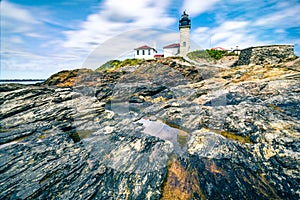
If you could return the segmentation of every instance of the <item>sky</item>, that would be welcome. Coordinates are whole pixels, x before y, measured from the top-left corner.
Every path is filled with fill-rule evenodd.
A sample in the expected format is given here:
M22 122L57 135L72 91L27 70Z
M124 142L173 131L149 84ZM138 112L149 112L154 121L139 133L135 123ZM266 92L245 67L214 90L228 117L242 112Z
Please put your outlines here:
M204 48L221 47L229 49L238 47L241 49L252 46L275 44L295 44L295 55L300 56L300 0L165 0L161 1L145 0L55 0L48 1L38 0L0 0L1 10L1 64L0 79L48 78L52 74L62 70L86 67L94 69L109 60L133 55L133 48L146 44L156 48L161 51L163 46L173 43L178 42L178 20L185 9L192 21L191 39L195 47Z

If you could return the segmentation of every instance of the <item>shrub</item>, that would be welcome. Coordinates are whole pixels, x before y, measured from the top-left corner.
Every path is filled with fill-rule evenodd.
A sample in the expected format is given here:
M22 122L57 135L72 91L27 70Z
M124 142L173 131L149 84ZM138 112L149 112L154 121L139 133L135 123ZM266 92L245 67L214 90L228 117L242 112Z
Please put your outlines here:
M197 50L192 52L191 52L187 54L188 58L193 59L191 60L204 59L209 60L210 58L210 56L206 50Z
M235 54L230 52L230 53L226 51L221 50L217 50L211 49L212 50L206 49L208 50L198 50L188 53L188 57L193 60L202 59L206 59L204 60L211 61L213 59L218 60L225 56L235 55Z
M206 50L206 51L209 55L211 57L217 60L221 59L222 57L228 54L227 51L220 50L216 50L212 49L210 50Z
M107 62L95 70L100 71L107 71L107 70L115 68L115 66L119 65L121 62L122 61L116 60L111 60Z
M120 68L126 66L132 66L140 64L142 60L138 59L134 59L136 58L132 59L126 59L123 61L115 60L111 60L107 62L95 70L100 71L112 71Z

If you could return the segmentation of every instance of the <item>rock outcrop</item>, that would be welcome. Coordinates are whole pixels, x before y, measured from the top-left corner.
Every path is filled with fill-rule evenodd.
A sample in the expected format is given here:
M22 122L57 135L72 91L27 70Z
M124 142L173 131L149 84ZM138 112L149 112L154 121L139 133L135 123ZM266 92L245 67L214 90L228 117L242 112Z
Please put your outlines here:
M300 189L300 126L299 122L300 110L300 63L299 59L274 65L247 65L230 68L221 68L210 66L197 67L181 59L168 58L157 61L146 61L128 70L119 69L108 73L85 70L67 71L54 75L42 85L0 85L1 99L0 117L1 121L0 138L0 199L168 199L299 199Z
M262 65L270 64L272 65L277 64L281 62L285 62L290 60L294 60L296 56L294 54L294 45L270 45L268 46L261 46L251 47L244 49L240 52L239 61L238 59L237 65L247 65L251 64Z

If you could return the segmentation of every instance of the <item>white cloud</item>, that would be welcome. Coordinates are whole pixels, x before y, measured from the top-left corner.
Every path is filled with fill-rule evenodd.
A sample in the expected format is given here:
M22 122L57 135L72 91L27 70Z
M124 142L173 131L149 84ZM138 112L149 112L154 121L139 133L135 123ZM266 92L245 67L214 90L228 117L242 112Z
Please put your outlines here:
M78 63L78 58L70 55L66 52L62 55L50 55L52 54L46 56L40 55L26 51L20 50L19 51L11 50L4 50L6 51L1 50L1 73L0 71L1 78L15 79L32 78L48 78L52 74L62 70L72 69L75 67L79 68L80 66Z
M227 31L231 31L241 29L247 28L247 25L249 25L249 22L247 21L225 21L221 26L216 29L217 32Z
M39 24L39 20L38 22L29 11L15 4L11 3L7 1L1 1L1 5L0 9L1 13L1 28L3 33L22 33L33 30L33 26L35 26Z
M12 19L13 20L20 21L34 24L39 22L33 17L29 11L22 8L18 6L7 1L1 1L1 17L6 18Z
M148 1L132 1L126 0L121 2L114 0L108 0L101 4L100 10L96 13L89 15L84 22L78 24L78 27L72 27L76 30L62 32L66 35L65 40L61 38L49 38L49 41L46 40L49 35L44 35L36 29L34 29L34 24L39 23L50 31L51 29L43 24L45 17L40 18L36 16L41 22L34 21L34 23L29 20L35 18L24 7L12 5L14 10L14 6L20 10L25 10L28 15L26 21L18 21L18 19L12 19L18 23L22 23L29 28L17 31L25 38L32 41L25 41L28 45L34 40L43 39L44 43L37 43L41 49L48 49L44 52L36 51L38 48L29 50L20 46L13 45L10 39L8 41L8 36L13 33L13 27L6 26L8 31L6 34L6 48L0 50L4 56L1 61L2 69L2 75L9 76L20 74L24 74L29 71L33 72L39 76L43 73L48 75L64 69L77 68L83 65L89 67L97 67L101 64L109 59L115 58L125 53L129 53L137 46L146 44L160 47L165 45L173 39L175 34L167 31L158 31L157 28L161 28L169 26L178 20L177 19L169 17L167 8L170 1L158 2ZM11 18L6 17L5 23L12 22ZM146 30L140 29L146 26L154 28ZM126 32L125 36L118 34ZM16 37L14 42L18 42ZM135 31L128 32L130 29Z
M55 38L50 32L55 30L43 23L45 18L47 18L44 8L28 7L6 1L1 1L1 58L0 62L1 66L0 71L1 78L46 78L53 73L57 72L64 69L70 69L76 67L80 67L83 60L80 54L76 51L60 47L62 39ZM88 55L85 51L83 55ZM33 12L34 10L39 12Z
M250 46L261 45L267 43L260 41L258 36L251 26L250 21L235 21L229 20L231 21L225 21L221 24L215 28L201 27L192 32L192 37L201 47L206 48L218 47L218 46L229 49L239 46L239 48L245 48Z
M277 33L281 34L286 33L286 30L284 29L277 29L276 28L275 33Z
M165 29L154 29L148 28L150 29L138 29L131 31L126 32L112 38L104 42L88 55L83 65L85 67L96 68L103 64L107 61L113 59L120 59L125 57L125 55L129 55L132 57L134 54L134 48L144 45L147 45L155 48L162 53L162 48L167 45L173 43L177 42L179 38L179 34L171 30Z
M277 26L284 27L292 27L299 26L300 24L300 14L299 16L300 4L296 5L286 4L288 3L282 4L282 3L278 5L279 11L271 13L271 14L262 15L254 24L256 26L272 27L276 28Z
M196 29L195 28L194 33L205 33L210 29L207 27L200 27Z
M182 5L182 10L186 10L188 14L192 15L190 16L195 16L200 14L204 12L212 9L220 0L185 0L183 6Z
M244 38L242 37L247 34L247 25L250 23L246 21L226 21L219 26L220 27L214 28L211 32L212 37L211 35L212 44L217 44L221 45L222 43L224 46L224 40L235 42L231 45L235 45L238 42L242 42L240 41ZM234 40L232 39L233 37L234 39Z
M16 36L13 36L8 39L13 43L20 44L25 42L20 38L21 37Z
M37 38L46 38L46 36L33 32L30 32L23 34L28 37Z
M63 45L65 47L89 49L94 48L98 44L102 43L108 39L121 33L131 30L148 27L162 28L167 27L174 23L176 19L169 17L167 13L167 8L170 1L157 1L147 0L143 1L137 0L106 0L100 8L99 12L89 15L86 20L79 25L79 30L64 32L67 38Z

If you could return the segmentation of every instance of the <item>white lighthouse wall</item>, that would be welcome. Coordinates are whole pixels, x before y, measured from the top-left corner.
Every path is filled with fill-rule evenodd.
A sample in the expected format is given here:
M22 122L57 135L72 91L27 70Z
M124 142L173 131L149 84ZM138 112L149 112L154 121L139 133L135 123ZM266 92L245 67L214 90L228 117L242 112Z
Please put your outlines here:
M189 51L190 45L190 28L186 27L188 28L180 28L180 56L185 57Z

